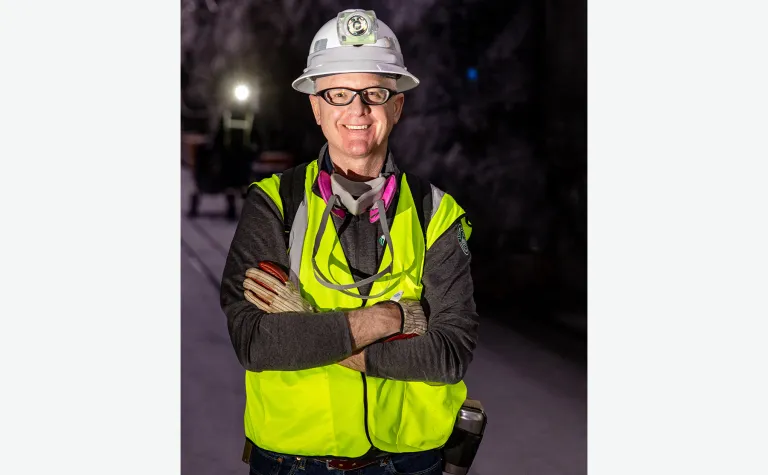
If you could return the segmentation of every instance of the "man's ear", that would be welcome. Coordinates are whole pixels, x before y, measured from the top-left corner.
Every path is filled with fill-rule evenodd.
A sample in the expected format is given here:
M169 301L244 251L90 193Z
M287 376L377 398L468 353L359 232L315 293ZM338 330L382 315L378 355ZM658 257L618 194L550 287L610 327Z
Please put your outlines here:
M309 95L309 99L311 104L314 116L317 124L320 125L321 123L321 119L319 99L316 95Z
M393 98L394 108L394 124L397 124L399 121L403 110L404 100L405 95L401 93Z

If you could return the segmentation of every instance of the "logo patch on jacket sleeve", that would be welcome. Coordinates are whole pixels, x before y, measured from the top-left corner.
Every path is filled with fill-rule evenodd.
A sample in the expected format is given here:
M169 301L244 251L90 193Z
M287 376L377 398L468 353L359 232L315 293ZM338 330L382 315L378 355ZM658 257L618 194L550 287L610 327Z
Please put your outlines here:
M461 248L465 255L469 255L469 253L468 244L465 236L464 231L462 226L458 226L458 228L457 235L459 244Z

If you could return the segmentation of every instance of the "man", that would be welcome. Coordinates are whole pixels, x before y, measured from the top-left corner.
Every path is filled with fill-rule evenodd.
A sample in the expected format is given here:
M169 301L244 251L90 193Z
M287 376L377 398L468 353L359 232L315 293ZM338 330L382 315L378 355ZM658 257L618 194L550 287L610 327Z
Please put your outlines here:
M471 230L462 208L449 195L417 177L400 171L388 148L388 136L403 114L404 92L418 85L418 79L405 69L396 35L370 11L346 10L320 28L312 43L306 71L292 86L308 95L314 116L328 141L315 161L253 184L249 191L228 257L221 287L221 302L237 357L246 370L245 456L254 474L340 474L354 469L356 474L441 474L441 447L447 442L467 393L463 379L476 344L478 321L474 303L469 251L466 240Z

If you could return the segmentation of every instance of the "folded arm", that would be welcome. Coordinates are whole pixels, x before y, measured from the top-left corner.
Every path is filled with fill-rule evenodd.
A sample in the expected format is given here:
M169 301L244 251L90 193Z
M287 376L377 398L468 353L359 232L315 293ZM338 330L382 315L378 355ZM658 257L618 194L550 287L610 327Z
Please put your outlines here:
M423 283L422 303L429 318L428 330L424 335L409 339L383 343L374 343L361 352L341 362L346 366L365 372L370 376L407 381L418 381L453 384L462 380L472 359L472 354L476 346L479 321L473 296L473 284L470 270L471 254L463 250L458 237L461 222L457 221L433 245L426 253Z
M266 313L245 299L243 284L246 270L264 260L273 261L288 267L288 256L283 237L282 217L275 205L255 186L248 194L243 207L242 215L231 244L223 274L220 292L220 305L226 316L230 338L239 361L244 368L251 371L278 370L299 370L321 366L340 361L362 347L397 332L399 328L399 315L380 307L344 312L340 311L319 313L301 312Z

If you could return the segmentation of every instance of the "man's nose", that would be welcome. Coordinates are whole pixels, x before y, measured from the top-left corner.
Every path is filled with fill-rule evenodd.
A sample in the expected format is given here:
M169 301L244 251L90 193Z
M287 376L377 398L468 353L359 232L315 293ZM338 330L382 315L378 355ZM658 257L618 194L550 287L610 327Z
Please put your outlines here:
M352 115L360 116L365 114L368 110L369 106L362 101L360 94L357 94L352 101L348 106L347 112Z

